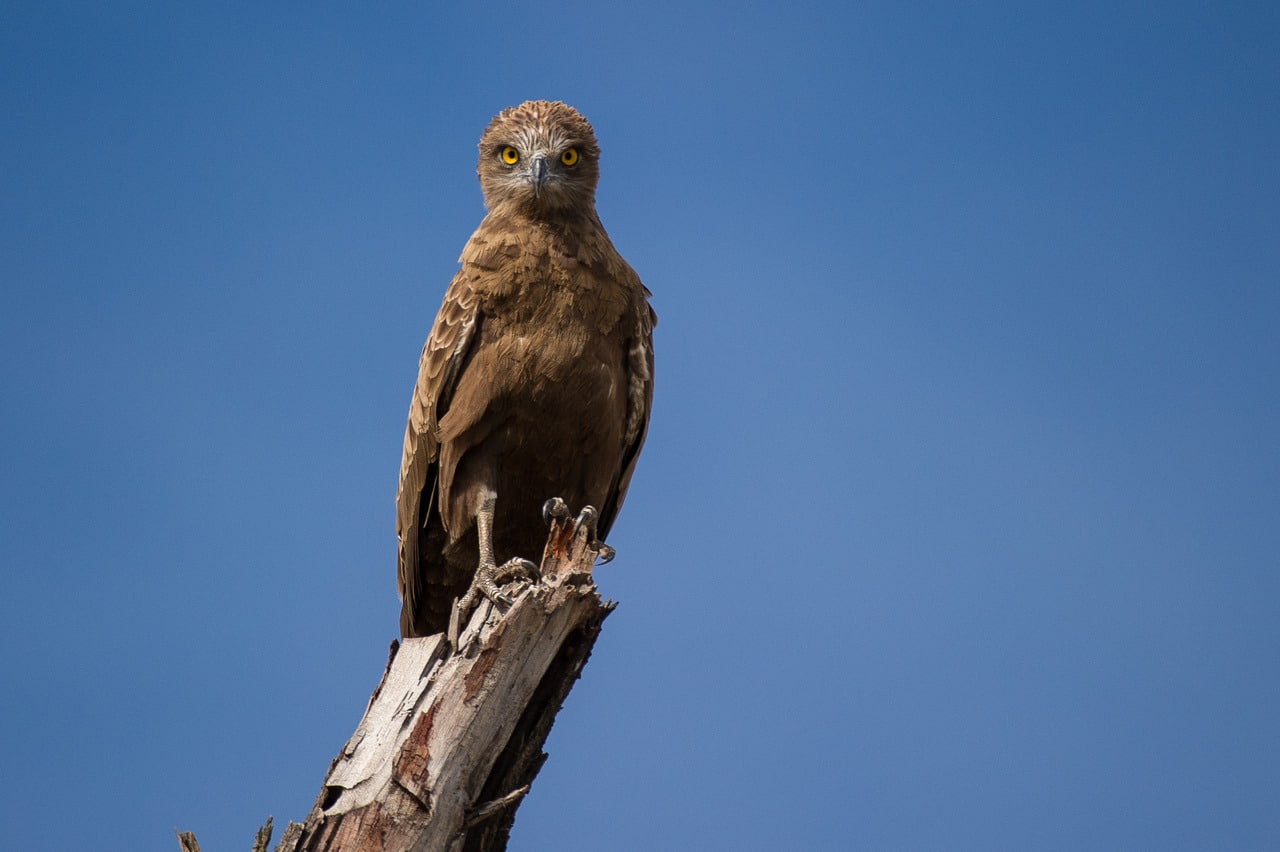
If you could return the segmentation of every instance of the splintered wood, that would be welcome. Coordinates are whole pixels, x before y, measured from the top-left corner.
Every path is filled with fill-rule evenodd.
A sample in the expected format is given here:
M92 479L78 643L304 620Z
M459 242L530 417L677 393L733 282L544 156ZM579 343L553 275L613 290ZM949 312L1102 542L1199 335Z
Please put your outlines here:
M450 649L443 635L408 640L397 647L356 731L332 763L316 803L305 823L290 823L276 852L351 852L369 850L441 850L474 852L504 849L515 811L546 756L541 750L555 716L586 661L602 623L614 605L600 600L591 575L596 553L570 517L554 521L536 584L524 580L507 588L515 602L503 613L485 598L459 637L458 650Z

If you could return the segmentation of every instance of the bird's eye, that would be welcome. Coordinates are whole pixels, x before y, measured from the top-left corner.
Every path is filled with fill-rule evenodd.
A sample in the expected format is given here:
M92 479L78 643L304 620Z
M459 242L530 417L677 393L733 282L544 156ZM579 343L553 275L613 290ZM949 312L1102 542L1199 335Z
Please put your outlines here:
M579 161L579 154L576 148L571 147L564 150L560 157L561 162L566 166L573 166Z
M519 161L520 157L519 153L514 147L506 146L500 151L500 157L505 164L514 165Z

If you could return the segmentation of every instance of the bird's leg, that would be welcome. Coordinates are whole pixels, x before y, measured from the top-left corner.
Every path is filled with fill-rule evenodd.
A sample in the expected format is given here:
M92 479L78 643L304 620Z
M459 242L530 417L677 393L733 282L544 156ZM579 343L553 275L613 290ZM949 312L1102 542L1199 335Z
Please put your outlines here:
M537 577L537 566L527 559L513 558L499 567L496 563L493 545L493 524L496 496L494 492L486 490L482 495L475 517L478 540L479 564L473 581L467 592L457 603L451 616L449 632L450 643L455 647L461 626L478 602L478 594L482 594L498 605L510 606L514 601L500 590L499 585L521 575L533 579Z

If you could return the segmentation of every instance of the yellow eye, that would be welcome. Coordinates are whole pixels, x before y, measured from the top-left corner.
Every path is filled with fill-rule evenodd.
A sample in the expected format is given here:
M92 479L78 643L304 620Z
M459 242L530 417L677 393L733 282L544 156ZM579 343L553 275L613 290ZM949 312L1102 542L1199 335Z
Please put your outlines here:
M573 166L579 161L579 154L576 148L571 147L564 150L560 157L561 162L566 166Z
M519 152L514 148L510 146L505 146L500 153L500 156L503 162L509 165L514 165L519 161L520 157Z

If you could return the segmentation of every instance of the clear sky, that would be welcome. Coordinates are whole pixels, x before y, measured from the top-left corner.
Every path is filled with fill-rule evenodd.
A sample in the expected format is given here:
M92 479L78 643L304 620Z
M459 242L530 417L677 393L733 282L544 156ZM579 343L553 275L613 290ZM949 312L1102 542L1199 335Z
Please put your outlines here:
M618 604L548 743L551 757L518 814L512 850L988 850L1277 849L1280 839L1280 8L1274 3L675 3L589 4L71 3L7 2L0 27L0 431L0 731L0 850L174 850L173 828L194 830L210 852L247 848L260 821L302 819L378 679L397 623L393 500L405 417L420 349L464 241L482 216L474 143L494 112L529 98L565 99L592 119L604 151L598 209L616 244L652 289L659 318L656 404L648 444L612 541L620 555L597 579Z

